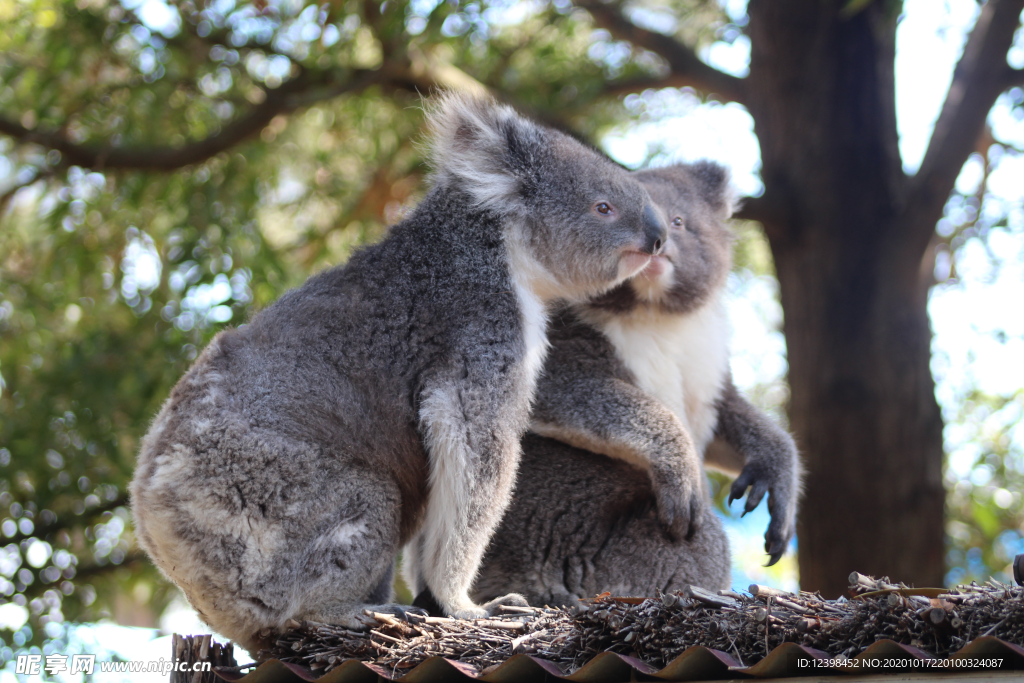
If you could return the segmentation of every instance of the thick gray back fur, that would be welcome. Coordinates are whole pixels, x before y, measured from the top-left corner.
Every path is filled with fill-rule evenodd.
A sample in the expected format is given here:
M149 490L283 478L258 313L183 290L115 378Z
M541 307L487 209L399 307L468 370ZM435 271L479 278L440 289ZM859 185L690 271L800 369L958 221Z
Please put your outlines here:
M601 592L647 596L689 583L712 589L727 588L730 565L728 547L720 522L709 510L701 455L713 441L734 456L731 461L720 458L713 465L740 473L731 493L738 498L751 486L746 508L752 509L768 491L772 521L766 536L766 549L777 562L793 532L802 469L792 438L737 393L728 372L728 329L721 298L730 264L731 238L725 223L734 205L726 171L715 163L704 162L636 173L672 225L661 271L649 270L590 302L567 306L553 315L550 332L552 346L538 388L531 429L550 438L527 437L514 501L492 540L473 593L479 598L512 589L535 601L556 603Z
M263 629L275 630L294 617L360 628L363 608L386 610L394 559L401 545L414 540L418 569L448 615L484 617L501 601L522 602L514 594L480 607L467 594L489 537L508 503L536 381L546 350L546 306L556 298L575 300L607 290L641 269L666 236L643 186L624 171L560 133L536 125L493 103L446 95L430 111L435 166L434 187L419 206L380 243L355 253L347 265L320 273L239 328L219 333L173 390L143 442L131 491L139 542L210 626L255 653ZM607 215L594 209L602 203L615 208Z

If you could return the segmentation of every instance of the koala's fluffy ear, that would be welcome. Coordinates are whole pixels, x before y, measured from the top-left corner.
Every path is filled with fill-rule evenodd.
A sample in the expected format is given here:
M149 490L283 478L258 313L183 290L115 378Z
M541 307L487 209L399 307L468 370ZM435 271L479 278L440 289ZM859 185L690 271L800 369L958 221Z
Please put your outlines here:
M698 194L717 210L723 213L727 219L736 210L738 202L734 188L730 182L731 178L729 170L716 162L708 160L702 160L689 165L689 171L697 186Z
M427 118L431 139L431 158L438 183L453 182L470 192L478 205L498 210L508 210L520 196L523 181L530 177L530 163L544 147L544 132L536 125L521 117L512 109L491 100L453 92L447 92L434 97L426 105Z

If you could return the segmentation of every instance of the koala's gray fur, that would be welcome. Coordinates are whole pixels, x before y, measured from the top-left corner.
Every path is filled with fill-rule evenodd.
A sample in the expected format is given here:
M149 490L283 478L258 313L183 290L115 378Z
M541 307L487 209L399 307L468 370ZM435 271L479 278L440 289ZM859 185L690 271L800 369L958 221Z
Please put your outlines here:
M390 575L399 546L415 538L415 565L447 614L465 618L485 616L501 602L523 600L513 594L479 607L467 594L485 548L509 500L535 385L546 351L546 305L555 299L580 300L611 288L645 267L667 236L644 186L622 169L563 134L536 125L493 103L446 95L429 113L434 143L434 186L421 204L380 243L355 253L347 265L318 274L237 329L219 333L173 390L143 442L131 491L139 542L211 627L253 652L262 628L278 629L291 617L360 628L363 608L390 609Z
M736 498L752 487L745 507L752 510L768 491L772 520L765 540L772 564L780 557L793 533L802 470L792 438L738 394L728 371L728 326L721 296L731 264L731 238L725 224L733 206L726 170L706 162L636 173L660 208L674 223L664 255L640 275L592 301L563 307L552 316L549 335L552 347L539 382L531 430L554 438L527 435L513 502L492 539L471 595L480 601L513 589L537 604L568 604L607 590L620 595L646 596L691 584L713 589L728 588L730 573L729 547L719 519L709 510L700 454L706 450L711 464L734 473L743 468L731 491ZM432 609L431 595L422 592L415 603Z
M726 170L710 162L635 172L672 224L667 249L640 275L588 303L569 305L553 315L549 333L552 346L538 388L531 428L534 432L597 453L624 460L648 472L660 518L674 539L691 538L691 545L665 544L664 556L682 561L687 554L709 552L697 530L709 519L702 467L705 451L710 465L739 474L731 489L730 502L750 489L745 508L750 512L768 492L771 521L765 537L771 565L780 558L794 532L802 469L793 439L741 396L732 383L728 362L728 324L722 294L731 263L731 237L724 223L734 208ZM558 486L523 466L517 488L517 502L508 515L544 516L544 502L532 493L537 487L549 491ZM605 580L647 582L647 590L657 585L661 575L648 577L636 568L647 565L624 553L619 571L610 573ZM503 529L493 538L492 549L502 544L545 543L548 539L505 539ZM710 583L728 569L727 555L722 555L720 572L688 577L696 584ZM632 539L623 535L614 539L620 548L631 549ZM486 562L481 574L485 577L492 567ZM590 531L584 522L580 534Z
M579 598L588 598L605 591L624 596L652 596L656 588L666 592L692 584L715 590L729 587L731 568L728 542L720 521L709 506L702 507L703 523L689 540L672 540L658 517L651 481L645 472L619 460L577 449L534 434L524 437L519 481L511 504L488 549L471 595L480 601L512 590L521 593L534 605L576 605Z

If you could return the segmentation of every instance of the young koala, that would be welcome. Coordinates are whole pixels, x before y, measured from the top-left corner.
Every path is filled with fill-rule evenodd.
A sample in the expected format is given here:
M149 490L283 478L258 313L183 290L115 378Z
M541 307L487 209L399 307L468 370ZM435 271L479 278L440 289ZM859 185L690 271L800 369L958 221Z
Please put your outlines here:
M361 629L363 609L401 613L390 601L392 567L400 545L418 537L418 568L446 614L467 619L488 615L499 604L522 604L521 595L506 595L481 606L469 599L470 586L490 537L509 501L535 386L546 352L546 306L555 299L578 300L604 292L645 268L667 239L667 227L639 179L565 135L537 125L494 103L446 95L427 112L433 139L434 186L418 207L381 242L355 253L346 265L316 275L239 328L219 333L173 390L143 442L131 491L138 541L211 627L253 652L264 628L279 629L289 619L308 619Z
M588 302L572 304L553 314L550 332L552 348L539 383L532 418L531 431L594 452L625 460L649 472L661 519L674 537L691 537L703 519L702 453L711 466L739 475L731 487L730 503L750 490L744 511L751 512L768 492L771 521L765 537L771 565L779 560L794 532L802 469L792 437L744 399L732 383L729 367L728 322L723 292L731 263L731 237L725 224L735 204L727 171L716 163L706 161L633 172L667 216L671 227L668 245L637 277Z
M731 263L731 239L725 224L733 205L726 171L714 163L704 162L634 173L671 222L667 248L640 275L590 302L566 306L553 315L549 331L552 347L539 382L531 429L541 436L527 435L514 498L486 553L472 594L476 600L514 589L535 604L574 604L575 599L608 590L618 594L646 595L693 583L713 590L728 587L730 568L728 544L719 519L708 509L701 455L713 440L721 447L707 451L720 455L710 464L740 473L731 490L730 502L751 488L745 508L752 511L768 491L772 519L766 537L766 549L776 563L793 533L801 474L797 451L790 436L744 399L733 386L728 369L728 327L722 294ZM416 603L431 607L426 593Z

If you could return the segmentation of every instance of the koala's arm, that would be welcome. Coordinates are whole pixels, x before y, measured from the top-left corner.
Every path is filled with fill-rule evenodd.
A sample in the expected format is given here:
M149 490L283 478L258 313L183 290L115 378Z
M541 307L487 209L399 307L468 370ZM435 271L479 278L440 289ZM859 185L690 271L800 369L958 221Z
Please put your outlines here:
M771 520L765 536L765 550L770 556L769 567L780 559L795 531L796 515L801 488L802 468L794 441L788 433L745 399L734 386L730 377L717 403L718 417L715 432L716 439L705 453L705 462L710 466L734 472L743 467L731 488L729 502L742 498L749 488L744 514L755 509L767 492Z
M467 367L463 377L434 379L427 383L422 394L419 417L429 462L429 495L412 572L420 574L447 615L467 619L489 616L498 604L526 604L525 599L517 595L504 596L482 606L476 605L468 594L488 543L509 503L520 456L520 439L528 415L528 394L518 404L515 392L482 392L483 378L479 367Z
M676 415L661 403L622 378L591 372L561 372L549 369L541 379L532 414L531 431L585 450L623 460L648 472L657 501L659 517L673 538L691 538L702 522L705 504L704 479L700 456L688 432Z

